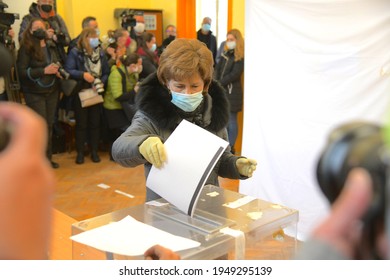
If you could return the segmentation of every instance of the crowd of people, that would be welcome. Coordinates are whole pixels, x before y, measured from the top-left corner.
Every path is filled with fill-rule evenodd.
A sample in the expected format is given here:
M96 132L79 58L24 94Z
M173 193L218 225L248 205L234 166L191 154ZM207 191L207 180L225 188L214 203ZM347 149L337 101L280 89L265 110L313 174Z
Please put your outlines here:
M143 16L135 15L136 25L130 30L120 28L110 31L108 43L101 42L97 19L91 16L85 18L82 23L83 30L77 37L71 40L64 21L54 10L54 0L39 0L31 5L28 15L23 17L19 35L20 47L17 51L17 69L26 106L5 102L0 103L0 118L12 125L12 135L0 158L0 164L5 175L0 180L0 259L45 259L48 246L51 202L55 180L51 168L58 168L59 164L52 160L51 140L59 108L63 104L74 113L76 124L76 164L84 164L85 144L90 147L91 161L100 162L98 148L101 137L102 118L106 118L113 160L126 167L131 167L144 164L146 177L152 165L160 169L167 159L164 142L182 120L187 120L228 141L231 146L223 154L207 179L208 184L218 185L218 176L236 179L249 179L257 168L256 160L235 155L234 147L237 136L237 112L242 110L242 86L241 82L244 66L244 40L240 30L231 29L218 50L215 36L211 33L211 18L205 17L195 39L176 39L176 28L172 24L166 27L166 37L161 46L157 47L155 35L146 31ZM360 220L369 206L372 189L370 178L365 170L354 170L350 175L344 191L335 204L331 215L313 233L312 239L296 257L304 259L326 259L355 258L362 238L358 233ZM180 259L179 255L163 247L156 245L145 252L145 259ZM76 82L69 95L64 95L63 79L72 79ZM380 248L387 248L383 229L374 245ZM96 101L87 103L79 93L90 90ZM158 195L147 189L147 200L157 199ZM386 258L387 251L378 249L382 258ZM15 37L11 29L8 35Z
M48 133L48 144L46 154L54 169L60 165L52 160L53 133L61 129L59 121L75 123L76 164L83 164L89 151L92 162L100 163L99 149L101 141L108 145L110 153L113 141L130 125L136 110L135 97L138 91L140 82L156 72L160 63L160 57L169 44L176 39L176 27L170 23L165 29L165 39L157 45L156 36L145 29L145 20L142 14L134 14L135 26L110 29L107 36L101 36L97 18L93 16L86 16L81 23L82 32L74 38L70 36L64 19L54 10L54 0L39 0L31 4L28 14L23 16L18 37L20 47L15 52L17 69L20 78L21 94L26 105L42 116L46 120ZM228 137L232 153L236 153L234 147L238 132L237 113L242 110L242 90L241 79L243 71L244 47L243 38L239 30L234 29L227 34L227 40L234 42L219 49L222 59L216 64L217 48L216 38L211 31L211 18L205 17L197 34L197 39L205 44L212 54L215 71L214 79L222 84L228 98L229 108ZM79 93L87 89L92 89L94 93L101 95L103 100L89 106L80 100ZM75 81L69 91L69 83L64 83L67 78ZM7 100L7 94L1 94L2 100ZM14 37L12 29L10 29L10 36ZM102 42L101 38L109 38Z

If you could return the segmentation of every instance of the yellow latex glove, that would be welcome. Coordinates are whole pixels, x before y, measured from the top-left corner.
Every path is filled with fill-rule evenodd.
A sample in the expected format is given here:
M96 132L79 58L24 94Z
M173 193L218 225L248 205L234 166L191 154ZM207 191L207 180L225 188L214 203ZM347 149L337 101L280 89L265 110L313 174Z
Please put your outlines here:
M252 159L243 158L239 158L236 162L236 166L240 174L244 176L251 177L253 173L256 169L257 164L256 160Z
M149 137L139 146L139 150L140 152L147 161L156 167L159 168L161 167L166 158L165 148L159 137Z

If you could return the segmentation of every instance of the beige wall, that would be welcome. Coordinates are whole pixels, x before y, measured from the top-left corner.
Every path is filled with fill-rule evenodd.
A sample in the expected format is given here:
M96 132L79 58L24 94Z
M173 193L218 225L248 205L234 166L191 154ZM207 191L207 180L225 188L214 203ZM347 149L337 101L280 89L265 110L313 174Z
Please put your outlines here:
M115 0L111 1L103 0L57 0L57 12L64 18L72 38L78 35L81 31L81 22L84 17L89 16L93 16L97 17L102 35L106 34L109 29L118 28L118 23L113 16L115 8L157 9L158 10L163 10L163 22L164 28L169 24L176 24L176 9L177 5L175 0ZM241 0L233 0L233 28L237 28L245 34L245 1ZM5 11L13 13L19 13L21 18L28 13L28 9L32 2L37 1L16 0L3 0L10 7ZM18 34L21 20L17 20L13 26L14 31Z
M243 0L233 0L233 9L232 24L232 28L234 28L239 29L242 33L245 38L245 1Z
M172 0L166 1L168 0L116 0L112 1L102 0L57 0L57 5L58 13L64 18L72 38L76 36L81 32L81 21L87 16L93 16L97 18L102 36L106 34L108 30L118 28L119 26L118 22L114 17L114 10L117 8L153 9L159 10L163 10L163 23L164 27L169 24L176 24L176 1Z
M15 41L17 46L18 46L18 42L17 38L19 33L19 29L21 22L22 19L24 15L28 14L28 10L32 2L33 1L26 1L16 0L18 1L12 0L4 0L2 1L8 5L8 8L4 10L6 11L4 12L11 13L17 13L21 16L19 20L15 20L15 22L12 26L12 28L15 32Z

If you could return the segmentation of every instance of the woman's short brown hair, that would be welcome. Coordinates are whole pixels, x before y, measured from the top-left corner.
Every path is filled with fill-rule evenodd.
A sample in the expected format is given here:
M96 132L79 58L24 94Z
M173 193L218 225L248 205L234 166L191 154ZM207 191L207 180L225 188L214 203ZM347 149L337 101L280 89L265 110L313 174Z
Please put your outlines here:
M157 72L158 79L162 84L166 85L168 81L172 79L180 81L188 78L198 73L204 82L206 90L211 82L213 74L213 57L211 52L205 44L196 39L186 39L182 38L180 39L176 39L169 44L160 57L160 63Z

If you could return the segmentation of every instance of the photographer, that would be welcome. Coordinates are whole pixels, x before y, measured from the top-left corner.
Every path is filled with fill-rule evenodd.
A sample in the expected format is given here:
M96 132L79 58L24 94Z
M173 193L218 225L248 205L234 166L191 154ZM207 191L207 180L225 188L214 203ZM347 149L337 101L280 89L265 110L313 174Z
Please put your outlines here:
M46 125L43 119L27 107L10 102L0 104L0 118L12 128L12 134L9 141L0 154L0 164L2 172L0 183L0 259L46 259L49 246L50 235L52 199L54 193L55 179L54 174L44 155L46 144ZM2 60L5 57L1 55Z
M38 0L37 3L32 3L29 9L29 15L24 16L20 27L19 36L19 42L22 38L22 34L27 27L32 18L39 18L43 20L47 25L48 40L49 38L48 44L53 43L57 50L59 56L61 60L61 64L64 64L66 60L66 56L65 47L68 46L71 40L65 23L61 16L55 13L54 8L54 0Z
M119 65L120 58L125 55L127 56L135 52L136 42L130 38L129 32L123 28L119 28L114 31L109 29L108 33L108 37L110 38L111 43L107 46L106 50L106 54L110 68L115 65Z
M371 252L359 250L360 244L365 241L362 232L361 220L369 208L372 200L373 192L373 183L367 171L361 168L357 168L352 170L348 176L344 189L339 197L333 205L330 215L313 231L311 239L304 244L302 249L296 257L296 259L315 259L322 260L327 259L331 260L340 259L363 259L370 258ZM388 254L387 243L383 228L378 231L372 250L377 252L379 258L386 259Z
M98 27L98 23L96 18L92 16L86 16L82 21L82 29L87 28L92 28L96 30L98 36L100 36L100 31ZM68 47L68 54L69 54L72 48L77 47L77 43L79 39L80 35L80 33L76 38L72 39Z
M80 35L77 46L70 51L65 67L70 74L72 79L78 81L78 85L76 91L79 92L84 89L89 89L94 88L102 96L104 92L104 85L107 81L110 70L108 65L106 56L101 48L98 36L94 28L84 28ZM75 130L75 136L77 155L76 160L76 164L84 164L84 145L87 141L87 136L89 136L89 141L91 152L91 158L94 163L100 162L100 158L97 154L100 135L100 126L102 106L98 104L86 107L82 107L81 100L76 96L73 100L73 104L75 112L76 125Z
M9 88L10 81L11 77L11 73L10 72L0 77L0 101L14 101L18 100L16 96L13 98L11 95L9 98L8 94L11 94ZM15 48L14 44L10 45L12 46L12 49L9 49L8 44L7 46L4 42L0 42L0 43L8 48L12 54L12 55L15 60ZM8 34L9 37L12 38L14 37L14 31L11 29L9 29Z
M59 80L61 76L59 69L57 53L55 49L52 45L47 44L46 24L40 18L36 18L31 20L27 28L23 34L23 38L18 52L17 65L26 104L40 115L46 120L48 128L48 144L46 153L48 158L51 162L52 168L59 168L58 163L51 161L52 155L51 141L52 137L53 124L55 120L55 116L59 94Z
M0 0L0 44L8 49L8 50L12 56L13 61L12 62L13 66L11 66L9 71L0 77L0 101L9 101L20 102L19 88L20 88L18 79L17 74L14 66L16 59L16 51L14 39L15 34L11 26L14 23L15 19L19 19L19 15L17 14L6 13L4 9L9 7L1 0Z

